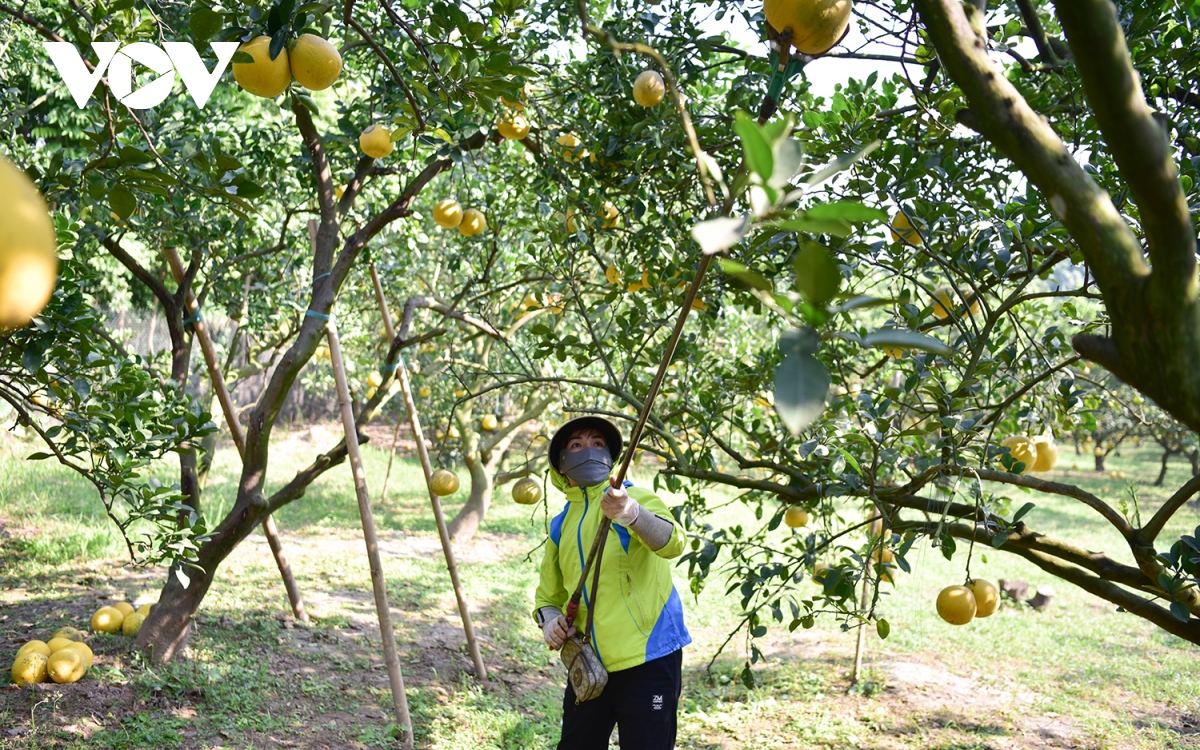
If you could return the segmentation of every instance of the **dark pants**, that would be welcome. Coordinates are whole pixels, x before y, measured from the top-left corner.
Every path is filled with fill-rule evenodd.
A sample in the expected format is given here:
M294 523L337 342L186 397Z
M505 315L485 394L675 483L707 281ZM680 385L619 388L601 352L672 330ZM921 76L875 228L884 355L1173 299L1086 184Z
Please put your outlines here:
M632 668L611 673L604 691L596 698L576 705L574 689L568 684L564 695L562 734L557 750L606 750L615 723L619 728L620 747L624 750L674 750L676 737L678 704L682 688L681 670L683 653L682 649Z

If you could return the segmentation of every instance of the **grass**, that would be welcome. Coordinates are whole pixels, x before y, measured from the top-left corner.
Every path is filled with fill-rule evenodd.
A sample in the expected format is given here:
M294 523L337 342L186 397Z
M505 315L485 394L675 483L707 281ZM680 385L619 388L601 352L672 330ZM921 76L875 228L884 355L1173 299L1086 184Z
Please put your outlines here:
M855 636L822 619L811 631L774 628L757 643L768 658L755 667L756 687L740 684L745 639L735 638L708 676L703 668L737 619L736 604L714 580L697 602L684 597L694 644L686 652L680 748L1019 748L1056 744L1096 748L1186 748L1200 743L1200 694L1193 679L1196 648L1063 582L1053 582L1057 596L1047 613L1008 605L994 616L957 629L938 620L932 603L942 586L962 581L967 558L965 546L950 561L922 542L908 556L913 567L882 600L881 612L893 625L887 641L868 636L864 679L849 689ZM265 541L257 531L226 561L200 611L187 657L157 668L145 664L123 636L91 637L97 665L75 686L0 687L0 748L232 748L273 746L276 739L298 747L381 747L394 745L391 703L349 471L339 466L276 517L314 623L308 628L292 621ZM491 679L481 686L471 675L458 615L419 471L411 461L397 461L386 501L375 509L389 595L418 746L438 749L552 748L557 740L563 673L529 618L547 506L519 507L500 493L479 536L456 550ZM83 625L95 607L118 598L156 597L162 573L123 565L123 545L87 485L55 465L22 461L32 446L9 440L0 450L0 664L7 665L19 644L67 624ZM1057 475L1117 503L1131 485L1144 517L1186 479L1184 463L1175 464L1164 488L1152 488L1158 458L1149 450L1127 449L1109 467L1128 474L1128 482L1087 471L1092 459L1064 447ZM1026 521L1043 532L1129 560L1101 517L1074 501L1013 491L1012 503L1036 502ZM1051 583L1049 576L1013 555L976 548L970 568L975 577ZM205 500L216 512L229 507L236 478L236 454L220 451ZM315 452L294 433L278 446L271 468L273 482L281 483ZM369 485L377 496L388 456L370 445L365 452ZM1189 532L1200 520L1194 503L1163 533L1164 540ZM463 501L461 495L447 500L448 515ZM688 590L681 571L676 572L678 589Z

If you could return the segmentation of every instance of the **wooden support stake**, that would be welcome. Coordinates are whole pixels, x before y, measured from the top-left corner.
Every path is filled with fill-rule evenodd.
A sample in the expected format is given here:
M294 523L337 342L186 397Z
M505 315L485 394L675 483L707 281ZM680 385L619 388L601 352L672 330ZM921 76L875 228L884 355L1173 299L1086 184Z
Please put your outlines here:
M195 320L193 326L203 354L212 383L236 448L243 459L245 451L245 437L223 378L211 338L202 320ZM262 522L263 531L278 567L295 617L306 624L309 620L297 584L283 549L273 517L269 515ZM172 247L166 247L164 252L176 282L182 283L184 271L177 251ZM190 290L184 304L189 316L195 316L200 306L195 296Z
M431 482L433 472L424 439L423 433L411 388L411 383L402 357L398 362L397 374L426 483L453 588L455 593L469 649L478 680L487 680L487 672L474 631L467 602L461 585L450 539L439 497L432 489ZM377 299L389 341L394 341L395 332L380 280L375 267L372 262L369 267Z
M400 728L403 749L412 750L414 741L411 720L397 653L384 576L377 542L377 538L349 390L336 324L331 317L326 326L333 370L345 434L348 459L351 466L369 563L377 612L392 691L396 721ZM310 240L315 244L317 221L309 220Z

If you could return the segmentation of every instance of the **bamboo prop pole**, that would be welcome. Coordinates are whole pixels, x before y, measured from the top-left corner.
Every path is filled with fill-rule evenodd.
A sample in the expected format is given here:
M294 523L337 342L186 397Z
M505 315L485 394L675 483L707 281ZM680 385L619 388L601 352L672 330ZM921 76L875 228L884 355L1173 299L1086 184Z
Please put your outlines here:
M676 349L687 319L712 259L713 255L705 254L687 291L683 305L649 390L630 438L629 445L616 476L611 479L614 488L623 484L652 409ZM569 626L575 621L588 572L611 526L611 520L605 517L599 526L581 576L568 604L566 615Z
M392 692L396 720L401 729L402 747L411 750L414 744L411 720L396 648L395 639L382 565L378 548L377 537L357 434L343 357L335 321L330 317L326 326L333 371L344 429L348 458L352 471L367 552L377 613ZM316 220L309 220L310 240L315 244ZM322 314L309 312L315 317L324 318Z
M396 371L417 450L422 467L442 546L477 678L481 680L487 680L487 672L475 634L466 599L460 581L451 542L439 497L432 489L432 467L426 447L419 416L412 393L408 371L401 356ZM372 262L369 267L378 303L389 340L394 342L395 332L380 280L375 266Z
M243 459L245 451L245 437L223 377L212 341L199 310L199 304L194 294L190 290L184 305L200 345L212 383L236 448ZM269 515L262 521L262 528L280 573L295 617L306 624L310 621L304 606L302 598L282 545L273 516ZM176 282L181 283L184 276L184 270L178 254L174 247L166 247L164 252Z
M862 659L864 655L866 624L862 622L858 629L854 663L851 679L851 684L855 685L859 682L861 674ZM860 608L865 610L870 602L871 586L871 576L863 575L863 588Z

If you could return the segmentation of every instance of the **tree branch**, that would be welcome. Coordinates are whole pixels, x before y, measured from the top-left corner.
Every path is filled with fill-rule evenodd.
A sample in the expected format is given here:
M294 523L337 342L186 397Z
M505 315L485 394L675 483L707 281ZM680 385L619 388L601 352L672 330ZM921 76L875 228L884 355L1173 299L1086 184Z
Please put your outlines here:
M1112 0L1054 0L1058 16L1069 43L1097 124L1140 212L1152 265L1152 286L1173 298L1196 299L1197 290L1196 234L1167 136L1145 99L1138 76L1133 66Z
M1167 500L1155 513L1150 520L1142 529L1139 535L1144 544L1151 544L1176 512L1194 496L1200 491L1200 476L1195 476L1186 483Z

